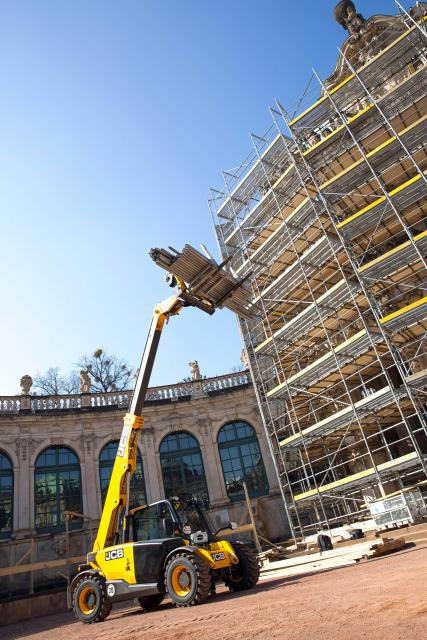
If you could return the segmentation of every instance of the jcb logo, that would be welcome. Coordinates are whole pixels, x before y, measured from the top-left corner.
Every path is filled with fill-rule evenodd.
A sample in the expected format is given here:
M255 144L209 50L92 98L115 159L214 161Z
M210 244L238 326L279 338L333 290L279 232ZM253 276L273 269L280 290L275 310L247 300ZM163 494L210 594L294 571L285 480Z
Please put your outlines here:
M124 550L122 549L116 549L105 553L105 559L106 561L119 559L124 557Z
M225 555L223 552L216 552L218 553L214 553L213 556L214 561L219 561L224 560L226 556Z

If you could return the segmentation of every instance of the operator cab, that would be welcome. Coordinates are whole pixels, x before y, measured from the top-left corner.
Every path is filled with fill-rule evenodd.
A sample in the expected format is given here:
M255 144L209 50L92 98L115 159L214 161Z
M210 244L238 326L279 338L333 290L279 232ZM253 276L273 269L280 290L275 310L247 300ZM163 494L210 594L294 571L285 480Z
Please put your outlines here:
M226 528L234 529L237 525L233 523L229 523L225 526L215 530L205 509L195 497L174 497L169 500L165 500L135 508L129 512L127 523L126 537L127 541L140 542L154 540L160 540L177 537L185 539L194 544L205 544L214 540L216 535Z
M155 503L138 507L129 512L128 527L128 540L135 542L166 539L176 537L181 537L180 531L181 527L180 523L174 511L170 502L165 500Z

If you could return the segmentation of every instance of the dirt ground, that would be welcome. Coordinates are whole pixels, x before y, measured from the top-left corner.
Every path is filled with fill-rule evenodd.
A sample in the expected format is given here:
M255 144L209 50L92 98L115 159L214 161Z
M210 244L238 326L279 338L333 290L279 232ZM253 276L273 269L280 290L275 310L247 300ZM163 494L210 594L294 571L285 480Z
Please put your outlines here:
M94 625L83 625L74 620L72 613L61 614L0 628L0 637L4 640L23 638L30 640L137 640L146 638L150 640L183 640L250 640L254 639L309 640L421 640L427 637L427 545L410 548L401 552L352 566L309 575L279 577L273 573L259 583L257 589L236 596L221 588L217 595L202 605L186 609L176 609L167 601L155 612L145 613L135 606L114 610L105 622Z

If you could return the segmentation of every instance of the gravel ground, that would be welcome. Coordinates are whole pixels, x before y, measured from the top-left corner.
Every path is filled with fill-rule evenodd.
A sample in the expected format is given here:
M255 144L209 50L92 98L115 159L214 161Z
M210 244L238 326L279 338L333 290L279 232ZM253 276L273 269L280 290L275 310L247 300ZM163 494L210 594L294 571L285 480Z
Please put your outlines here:
M29 640L137 640L145 638L152 640L201 640L252 640L256 639L305 640L421 640L427 636L427 544L377 559L355 565L314 574L279 577L273 573L255 589L244 594L234 595L221 588L216 596L211 598L202 605L186 609L176 609L167 601L155 612L145 613L135 606L114 610L105 622L94 625L84 625L75 621L71 613L60 614L0 628L0 635L3 640L22 638Z

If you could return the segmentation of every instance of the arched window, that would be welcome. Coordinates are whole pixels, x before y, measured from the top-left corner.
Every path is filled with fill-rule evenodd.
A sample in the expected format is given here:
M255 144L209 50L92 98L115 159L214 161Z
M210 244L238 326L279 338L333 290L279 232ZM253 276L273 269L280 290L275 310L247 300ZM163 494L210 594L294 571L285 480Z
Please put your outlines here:
M165 494L166 499L172 496L184 497L184 495L196 497L208 504L209 499L203 463L200 448L197 440L191 435L185 432L176 432L165 437L160 446L160 459L162 471Z
M59 530L65 528L64 511L72 511L76 513L82 513L83 509L82 503L81 480L80 466L78 457L71 449L59 446L55 446L46 449L38 456L35 466L35 525L37 530ZM83 525L81 519L71 519L69 528L79 528Z
M112 441L105 445L101 451L99 459L99 468L102 504L104 504L112 471L114 464L119 441ZM137 454L137 461L136 470L131 479L130 492L130 507L133 508L147 503L144 476L140 451L138 449Z
M0 451L0 537L9 537L12 530L13 510L13 466L9 457L4 453Z
M240 500L244 498L243 482L246 482L248 492L250 497L255 497L267 494L269 490L267 478L257 436L253 427L244 421L235 421L227 424L219 431L218 438L219 451L228 495L231 500Z

